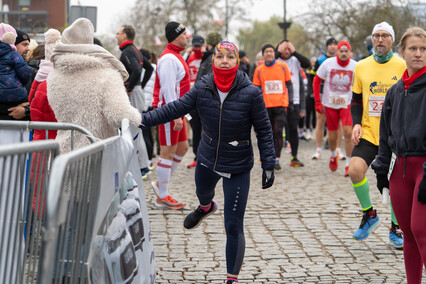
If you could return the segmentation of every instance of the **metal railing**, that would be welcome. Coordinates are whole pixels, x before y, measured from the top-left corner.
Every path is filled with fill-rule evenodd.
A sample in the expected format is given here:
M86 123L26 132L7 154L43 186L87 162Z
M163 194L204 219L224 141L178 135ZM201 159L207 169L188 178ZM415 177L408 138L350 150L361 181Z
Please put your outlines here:
M0 146L0 283L36 283L42 234L41 233L44 220L45 199L48 180L52 162L59 152L59 146L57 142L51 141L37 141L24 143L6 145Z
M31 130L46 130L46 137L48 137L48 130L67 130L71 131L71 151L74 147L74 134L76 131L81 133L85 135L89 140L92 143L96 142L97 140L90 131L85 128L81 126L69 123L44 122L21 121L5 120L0 120L0 129L16 130L21 132L21 141L22 143L23 132Z

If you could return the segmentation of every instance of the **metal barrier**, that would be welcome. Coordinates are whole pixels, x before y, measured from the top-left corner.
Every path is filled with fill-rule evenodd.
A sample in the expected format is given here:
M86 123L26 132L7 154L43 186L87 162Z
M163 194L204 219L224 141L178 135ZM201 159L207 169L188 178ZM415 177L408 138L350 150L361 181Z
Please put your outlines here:
M24 131L34 130L38 129L42 130L46 130L46 137L48 137L48 130L71 130L71 149L74 149L74 132L77 131L85 135L89 140L92 143L96 142L97 140L90 131L81 126L69 123L42 122L22 121L4 120L0 120L0 129L16 130L20 130L21 137L20 142L26 142L22 140Z
M101 141L57 157L53 163L52 174L48 191L46 212L47 216L41 256L44 264L40 268L40 274L39 283L85 283L88 279L88 270L86 264L88 257L92 235L94 218L97 208L97 203L100 193L100 185L102 154L105 147L105 142Z
M130 130L125 130L123 135L109 138L59 156L54 160L46 201L46 219L43 236L41 256L42 263L39 268L38 283L155 283L155 261L145 197L142 181ZM128 122L124 121L121 129L128 129Z
M57 142L51 141L38 141L34 142L13 144L0 146L0 283L36 283L39 260L42 227L44 220L44 211L46 191L52 162L59 152L59 146Z

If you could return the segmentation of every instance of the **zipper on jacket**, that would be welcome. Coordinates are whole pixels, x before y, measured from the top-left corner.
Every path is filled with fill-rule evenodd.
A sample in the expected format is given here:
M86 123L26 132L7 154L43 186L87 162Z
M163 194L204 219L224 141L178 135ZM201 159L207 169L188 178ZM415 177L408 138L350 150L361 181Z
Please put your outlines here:
M403 106L403 112L402 135L403 136L407 146L408 146L407 139L405 132L405 128L406 114L406 100L408 92L408 90L405 90L405 94L403 100L404 105ZM404 168L403 178L405 178L406 171L406 167L407 161L406 153L403 153L403 157L405 161Z
M213 166L213 170L217 169L216 168L217 163L218 159L220 142L221 132L221 128L222 112L222 108L223 104L221 101L220 105L220 109L219 124L218 143L217 141L216 154L215 161ZM211 88L207 86L206 88L210 89L218 98L220 102L220 97L216 91ZM226 100L235 86L232 86L229 91L227 96L224 101Z

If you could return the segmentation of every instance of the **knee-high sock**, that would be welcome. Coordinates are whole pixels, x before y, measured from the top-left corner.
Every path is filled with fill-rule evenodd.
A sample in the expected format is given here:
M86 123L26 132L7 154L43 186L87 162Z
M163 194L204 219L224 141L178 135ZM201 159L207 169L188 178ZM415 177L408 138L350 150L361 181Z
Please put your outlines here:
M175 154L173 158L171 170L171 175L176 171L183 158L182 156L179 156Z
M168 193L168 186L171 174L172 162L171 160L167 160L160 157L157 163L157 172L159 191L159 197L163 199L163 198L167 197Z
M369 192L369 185L366 176L362 181L358 183L352 184L355 192L360 202L363 211L370 209L372 206L370 197Z

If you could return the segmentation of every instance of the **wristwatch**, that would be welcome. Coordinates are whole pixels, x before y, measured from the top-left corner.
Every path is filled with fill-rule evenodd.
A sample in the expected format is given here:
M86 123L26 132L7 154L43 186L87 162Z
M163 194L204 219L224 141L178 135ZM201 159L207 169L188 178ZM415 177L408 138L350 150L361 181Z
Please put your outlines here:
M24 105L25 112L25 116L30 116L30 105L26 105L25 107Z

